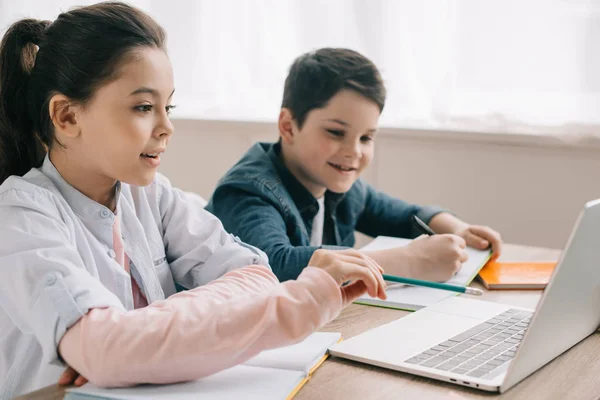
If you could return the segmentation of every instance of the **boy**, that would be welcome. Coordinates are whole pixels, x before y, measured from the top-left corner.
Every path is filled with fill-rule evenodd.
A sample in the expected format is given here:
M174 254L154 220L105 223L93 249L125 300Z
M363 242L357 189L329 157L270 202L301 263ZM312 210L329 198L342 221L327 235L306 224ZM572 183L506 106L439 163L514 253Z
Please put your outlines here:
M221 220L226 230L240 237L242 241L262 249L268 255L273 271L281 281L295 279L309 263L317 248L342 249L354 246L354 230L372 236L382 235L413 238L419 234L412 220L415 215L430 225L437 235L416 240L406 247L366 253L389 274L439 281L449 280L467 258L465 244L481 250L491 245L495 256L499 255L502 242L499 234L488 227L472 226L439 208L414 205L378 192L358 178L372 160L379 118L384 107L386 91L378 70L370 60L352 50L325 48L299 56L292 65L285 84L282 106L278 122L280 137L279 143L256 143L220 181L207 207ZM339 262L352 261L341 256Z

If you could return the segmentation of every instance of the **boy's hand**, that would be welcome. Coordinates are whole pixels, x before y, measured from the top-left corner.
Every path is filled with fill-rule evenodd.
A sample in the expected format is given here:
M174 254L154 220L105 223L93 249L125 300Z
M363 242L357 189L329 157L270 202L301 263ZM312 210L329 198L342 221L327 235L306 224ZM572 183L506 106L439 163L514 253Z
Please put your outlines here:
M319 249L313 253L308 265L320 268L328 272L341 287L343 304L344 307L362 295L366 292L372 297L377 297L383 300L387 298L385 291L385 283L382 276L383 269L370 257L365 254L353 249L341 250L329 250ZM341 286L341 285L349 281L347 285Z
M405 259L408 263L410 276L419 279L444 282L454 276L457 271L459 271L463 263L468 260L468 255L465 250L466 244L465 240L457 235L447 234L443 234L433 236L418 238L405 247L397 250L406 250L406 257Z
M80 375L77 371L70 367L68 367L62 374L59 378L58 384L64 386L73 384L76 386L81 386L88 382L86 378Z
M499 233L486 226L470 225L454 233L463 238L468 246L482 250L486 249L491 246L494 258L498 258L500 256L502 248L502 239Z

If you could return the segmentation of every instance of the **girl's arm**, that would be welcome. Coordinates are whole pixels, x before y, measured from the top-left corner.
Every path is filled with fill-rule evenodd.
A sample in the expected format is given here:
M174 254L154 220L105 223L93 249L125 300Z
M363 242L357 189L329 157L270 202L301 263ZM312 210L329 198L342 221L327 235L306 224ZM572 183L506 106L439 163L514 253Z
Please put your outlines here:
M93 383L103 386L123 386L144 383L169 383L197 379L243 362L264 350L296 343L338 315L342 305L341 288L327 272L313 267L306 268L296 281L290 281L280 284L268 268L261 266L252 266L229 272L223 277L205 286L177 294L164 301L154 303L145 308L127 312L112 308L92 310L68 330L60 344L60 353L67 363Z

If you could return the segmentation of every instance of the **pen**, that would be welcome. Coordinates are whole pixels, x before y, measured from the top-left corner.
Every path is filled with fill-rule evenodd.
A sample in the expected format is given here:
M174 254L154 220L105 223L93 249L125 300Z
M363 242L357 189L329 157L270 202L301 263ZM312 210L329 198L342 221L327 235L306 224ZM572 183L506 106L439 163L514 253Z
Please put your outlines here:
M435 235L435 232L424 222L418 217L416 215L412 215L416 223L418 228L421 232L422 234L431 235Z
M479 296L483 294L482 290L475 288L443 283L400 277L392 275L383 274L384 280L394 282L415 286L420 286L462 293Z

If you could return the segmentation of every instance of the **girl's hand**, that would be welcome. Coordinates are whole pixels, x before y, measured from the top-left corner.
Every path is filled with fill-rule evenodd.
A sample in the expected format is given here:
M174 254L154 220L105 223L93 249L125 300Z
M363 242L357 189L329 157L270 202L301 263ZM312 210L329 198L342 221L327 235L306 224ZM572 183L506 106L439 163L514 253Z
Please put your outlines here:
M59 385L64 386L73 384L78 387L83 385L89 381L86 378L80 375L77 371L70 367L68 367L62 374L59 379L58 382Z
M313 253L308 265L320 268L330 274L341 287L343 303L344 307L362 295L366 292L372 297L377 297L383 300L387 298L385 291L385 283L382 276L383 269L370 257L363 253L353 249L339 250L331 250L319 249Z

